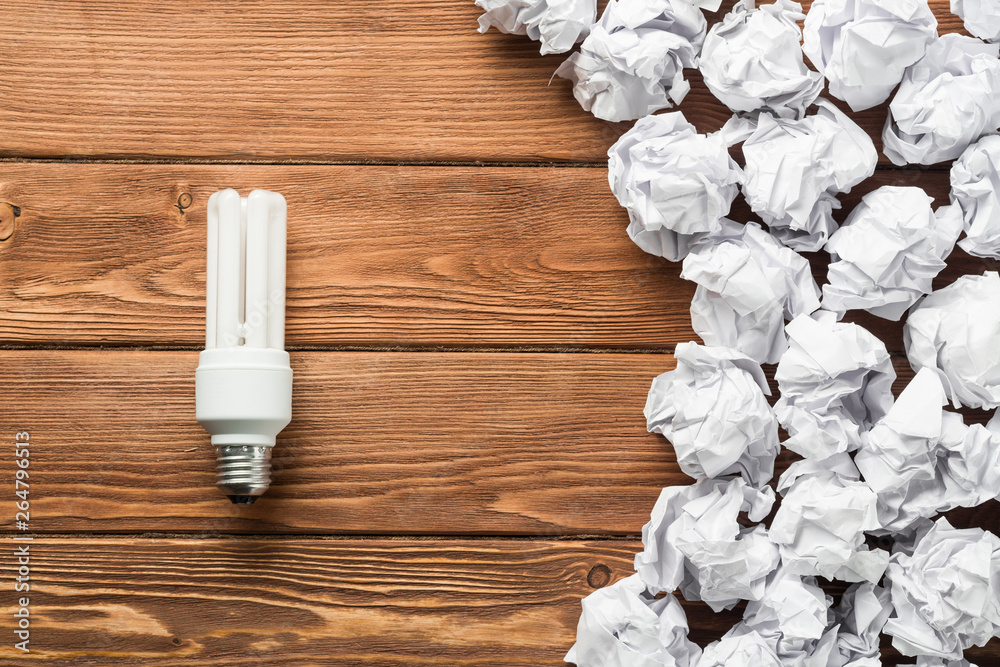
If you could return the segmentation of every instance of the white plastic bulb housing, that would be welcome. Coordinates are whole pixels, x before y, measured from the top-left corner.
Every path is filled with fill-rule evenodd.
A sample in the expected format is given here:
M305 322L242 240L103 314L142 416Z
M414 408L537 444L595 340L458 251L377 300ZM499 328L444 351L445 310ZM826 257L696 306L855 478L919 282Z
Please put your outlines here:
M270 459L277 435L291 420L292 374L288 354L284 349L285 262L286 250L286 200L278 193L255 189L245 198L232 188L213 193L208 202L206 281L206 343L196 371L196 419L211 435L211 444L217 448L218 484L234 504L252 504L270 485Z

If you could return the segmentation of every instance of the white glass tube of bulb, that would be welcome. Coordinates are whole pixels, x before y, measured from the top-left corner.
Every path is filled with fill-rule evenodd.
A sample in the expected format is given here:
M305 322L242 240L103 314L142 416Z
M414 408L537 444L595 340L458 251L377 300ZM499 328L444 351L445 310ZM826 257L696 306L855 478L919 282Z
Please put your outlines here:
M211 435L211 442L218 450L218 484L234 503L249 504L266 491L270 482L270 459L277 435L291 420L292 372L284 345L285 258L286 252L286 202L279 193L254 189L248 197L241 197L237 191L228 189L213 194L208 203L206 282L206 344L196 372L196 419Z

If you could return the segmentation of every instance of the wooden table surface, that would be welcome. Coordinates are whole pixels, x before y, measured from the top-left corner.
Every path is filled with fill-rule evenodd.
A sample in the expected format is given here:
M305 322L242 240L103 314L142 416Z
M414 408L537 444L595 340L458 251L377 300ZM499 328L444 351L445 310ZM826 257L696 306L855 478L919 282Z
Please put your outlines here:
M627 218L606 187L606 149L629 125L605 123L580 110L565 80L548 81L562 56L541 57L525 37L475 33L478 10L470 0L203 2L36 1L2 3L6 31L0 49L0 363L0 431L12 458L0 470L4 481L0 664L199 666L286 665L558 665L573 641L582 596L631 572L640 532L661 486L687 483L666 440L646 432L642 409L651 377L671 368L673 345L693 338L688 312L693 286L679 279L679 266L642 253L624 234ZM285 194L289 210L287 340L295 373L293 421L279 438L270 492L253 507L231 506L215 487L214 452L194 418L194 370L204 331L204 241L208 195L225 187L271 189ZM31 653L14 649L14 432L31 436ZM883 159L878 174L845 198L841 219L865 193L883 184L919 184L942 204L949 193L947 168L895 170ZM729 114L692 72L693 89L682 108L702 131L718 128ZM696 642L715 639L739 617L687 604ZM859 316L893 350L901 388L910 377L898 325ZM953 515L954 522L1000 530L1000 514L995 503ZM957 251L939 285L993 264ZM886 106L855 115L878 144ZM944 33L961 29L944 0L933 0ZM982 666L1000 664L996 643L968 653ZM740 202L733 216L750 217Z

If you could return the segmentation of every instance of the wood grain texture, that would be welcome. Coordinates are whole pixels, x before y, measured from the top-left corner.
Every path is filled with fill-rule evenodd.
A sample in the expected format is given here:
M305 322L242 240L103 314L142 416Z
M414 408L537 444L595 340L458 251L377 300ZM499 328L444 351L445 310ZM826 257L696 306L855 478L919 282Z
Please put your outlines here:
M230 505L215 487L215 453L194 417L194 370L198 359L194 352L102 351L0 351L5 404L0 416L0 434L29 429L33 443L32 480L37 486L32 527L41 531L251 533L470 534L637 533L662 485L685 483L664 440L646 432L642 409L651 378L674 365L668 355L307 352L292 355L295 382L292 424L281 434L274 454L272 486L266 498L249 508Z
M549 88L549 78L563 58L538 56L538 45L517 36L476 34L478 10L471 1L421 0L390 4L350 0L341 4L315 1L202 3L88 2L9 3L4 12L11 40L0 47L0 86L17 91L18 105L0 112L0 123L8 133L3 156L163 157L285 160L568 160L599 157L624 129L598 120L581 110L561 78Z
M204 252L205 205L211 193L224 187L264 187L283 192L289 202L287 344L296 348L435 346L665 349L694 338L688 308L695 286L680 278L680 265L641 252L626 236L627 215L608 191L605 169L342 166L212 166L11 164L0 170L0 213L17 208L14 233L0 245L0 343L19 345L100 345L202 347L204 332ZM923 187L939 204L948 202L947 172L885 170L842 198L841 221L866 193L884 184ZM970 257L957 249L935 286L942 287L961 275L998 267L996 262ZM891 350L902 351L901 326L859 312L850 316L884 339ZM732 218L745 221L754 217L741 197L734 203ZM812 255L818 281L825 282L827 253ZM177 202L184 193L192 195L191 205L181 210Z
M574 639L581 598L593 591L587 577L596 585L630 574L632 555L641 546L627 542L441 541L385 540L265 540L63 539L32 542L31 655L25 656L7 641L0 645L0 662L6 666L44 664L100 666L122 664L164 667L276 665L559 665ZM5 599L0 631L12 637L12 610ZM0 558L6 572L14 560L6 548ZM713 622L710 613L702 613L707 625Z
M629 125L601 122L580 108L563 78L548 82L564 56L539 56L538 44L519 36L476 33L478 10L470 0L409 0L403 3L293 1L289 2L126 2L79 0L68 2L5 3L5 38L0 45L0 86L9 93L0 114L5 139L0 156L262 160L604 161L607 149ZM731 114L704 86L695 70L688 72L693 88L681 108L703 131L719 127ZM876 139L886 118L884 106L856 115L860 124ZM947 0L932 0L942 33L960 29L960 21L949 12Z
M292 424L281 434L274 455L274 479L269 493L253 507L231 506L214 487L214 452L194 416L194 352L8 351L0 353L0 386L5 387L0 433L31 432L32 529L41 532L130 532L346 534L419 534L638 535L662 486L691 483L679 470L669 441L646 431L642 408L652 377L674 367L670 355L309 352L293 354L292 365L296 374ZM974 513L983 525L1000 527L1000 514L992 503ZM897 394L912 375L904 359L897 358ZM969 420L983 422L989 417L985 411L970 411ZM797 456L785 452L779 461L778 472Z
M680 267L642 252L626 236L627 216L608 191L605 170L340 166L179 166L20 164L0 168L0 211L5 202L18 208L15 231L0 247L0 341L18 344L204 346L205 205L212 192L225 187L281 191L289 202L287 344L294 347L353 346L512 346L666 348L693 337L687 310L694 287L678 278ZM177 202L185 192L193 199L183 212Z
M632 556L643 547L638 542L469 540L349 540L85 539L36 539L31 545L31 654L25 655L7 643L0 645L0 660L9 667L43 664L94 666L124 664L161 667L274 665L304 666L351 665L408 666L434 664L481 666L560 665L575 637L581 599L600 587L632 574ZM722 635L740 617L740 609L714 614L705 604L682 602L691 628L690 639L703 646ZM985 647L969 649L965 656L984 667L1000 661L1000 644L995 640ZM0 617L0 630L12 636L13 606L5 606ZM901 659L886 645L883 664L896 665ZM12 550L4 549L0 565L13 568Z

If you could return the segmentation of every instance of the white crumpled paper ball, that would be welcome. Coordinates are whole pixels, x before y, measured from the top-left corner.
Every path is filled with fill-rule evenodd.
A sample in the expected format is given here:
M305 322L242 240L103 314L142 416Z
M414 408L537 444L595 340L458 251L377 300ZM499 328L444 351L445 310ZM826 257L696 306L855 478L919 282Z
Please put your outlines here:
M910 364L915 371L926 366L937 371L948 395L955 405L990 409L1000 407L1000 273L987 272L982 275L964 275L950 285L929 295L913 307L904 326L904 342Z
M688 639L688 625L685 613L677 599L672 594L657 599L648 592L636 574L600 589L582 600L583 609L578 624L576 642L564 659L581 667L605 667L609 665L627 665L639 667L696 667L702 650Z
M879 528L876 494L861 480L858 470L848 454L841 453L821 461L807 459L793 463L779 479L778 490L783 498L770 527L771 540L778 545L784 567L791 573L802 575L816 575L850 582L867 581L874 583L881 579L890 555L881 549L869 550L865 542L865 532Z
M994 42L1000 41L1000 0L951 0L950 5L951 11L963 19L964 26L970 33L987 41Z
M832 313L818 311L819 320L806 316L796 317L785 329L789 337L789 349L781 358L775 374L781 396L774 408L779 421L790 435L784 446L806 457L822 460L841 452L853 451L861 445L861 434L884 416L892 404L891 386L896 376L884 344L869 332L856 324L836 322Z
M786 349L787 343L783 329L785 320L816 310L819 306L819 290L807 260L779 242L754 222L742 225L728 221L722 233L696 246L684 260L681 277L698 284L691 308L692 326L707 345L734 348L760 363L776 363Z
M828 284L823 286L823 308L842 315L847 310L862 309L889 320L899 320L909 307L922 296L932 291L932 280L946 265L945 259L951 252L962 229L961 210L954 206L940 207L936 214L931 207L932 198L918 187L883 186L864 196L861 203L850 213L845 222L830 238L825 248L833 257L828 269Z
M764 638L754 631L741 624L731 630L719 640L711 643L706 647L698 667L782 667L783 663Z
M719 231L737 193L742 171L729 154L726 144L717 134L700 135L679 111L642 118L609 149L609 182L612 192L629 214L628 236L645 251L677 262L687 255L690 244Z
M804 18L801 5L790 0L779 0L773 4L764 5L757 9L744 3L737 3L728 14L708 32L699 61L699 66L707 86L716 97L734 111L742 112L765 109L783 117L801 117L821 92L823 85L822 76L804 66L800 44L802 35L796 21Z
M956 660L948 660L943 658L928 656L917 656L916 667L976 667L978 666L964 659ZM881 667L881 665L876 666Z
M871 428L855 458L855 463L869 486L878 495L878 512L881 528L872 534L894 534L906 530L923 518L930 518L944 509L947 488L938 468L938 458L943 440L961 440L965 429L961 416L953 413L944 414L942 407L947 401L943 388L935 373L927 368L920 370L903 391L884 417Z
M937 38L937 21L926 0L814 0L804 23L804 50L815 67L828 78L830 95L847 102L854 111L864 110L884 102L903 77L904 70L922 57L928 44Z
M491 26L504 33L527 35L530 39L541 42L541 54L563 53L569 50L587 34L596 17L596 0L476 0L476 5L485 11L479 18L479 33L486 33Z
M777 547L771 541L765 526L758 525L748 528L741 528L735 542L714 543L710 540L689 542L682 548L688 560L687 571L678 589L686 600L703 601L714 611L730 609L742 600L756 600L764 596L765 575L778 566L780 559Z
M739 474L751 485L759 487L771 479L779 446L777 420L765 397L770 391L760 365L745 355L728 348L705 347L691 342L677 345L675 352L677 368L653 379L644 411L649 431L661 433L672 443L681 471L694 478Z
M838 651L845 667L863 667L870 665L881 667L880 656L880 634L892 611L889 590L870 582L860 582L850 585L842 596L840 604L834 610L835 621L839 624L837 643Z
M966 148L985 134L995 131L1000 125L1000 45L985 43L977 39L956 34L947 34L930 44L923 58L908 69L889 107L890 112L883 130L884 154L896 165L915 163L929 165L959 157Z
M951 201L961 209L964 219L966 237L958 244L968 253L975 256L1000 259L1000 135L987 135L965 150L957 161L953 163L950 176L951 186Z
M765 577L778 565L778 553L762 526L744 528L738 523L739 514L747 512L751 521L760 521L768 514L774 501L774 492L766 486L759 490L747 485L742 478L726 479L702 479L692 485L667 487L663 489L642 532L644 550L635 556L635 568L643 582L651 591L670 593L679 588L686 597L703 600L717 611L734 606L742 599L757 599L763 594Z
M872 534L895 534L909 529L920 521L957 507L973 507L1000 495L1000 438L980 424L965 425L960 414L943 411L947 398L939 377L932 369L924 367L917 373L885 416L867 434L863 445L855 457L855 462L866 482L878 496L878 512L881 528Z
M901 654L910 656L923 655L955 660L961 659L965 648L985 645L994 634L1000 632L1000 537L979 528L954 529L946 519L942 518L918 531L912 553L904 548L893 554L886 573L895 613L885 626L885 632L893 637L892 644Z
M943 511L959 507L975 507L993 499L1000 500L1000 436L980 424L966 425L962 439L942 442L945 451L938 462L941 469L941 476L947 480L948 486L954 485L954 492L949 488L945 495L948 502Z
M817 113L798 120L773 117L766 113L730 119L720 132L729 144L743 141L742 151L746 161L743 194L751 209L760 215L774 236L795 250L806 252L820 249L836 226L831 211L840 206L834 195L844 193L874 173L878 156L871 138L854 122L827 100L817 99Z
M748 602L742 622L733 627L732 634L750 630L759 634L784 665L827 664L826 660L820 660L820 656L834 653L836 646L836 630L830 627L832 598L819 587L815 578L794 573L783 563L768 576L765 593L761 600Z
M683 79L682 68L694 67L707 30L707 22L699 9L686 0L647 0L640 2L610 0L601 18L592 28L579 52L572 54L554 73L574 83L573 93L583 108L601 119L612 121L633 120L683 101L691 85Z

